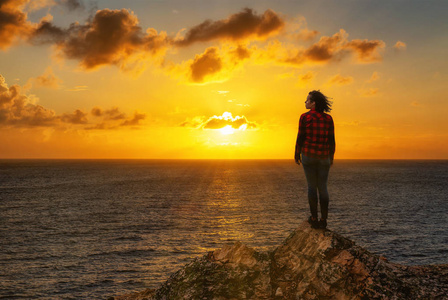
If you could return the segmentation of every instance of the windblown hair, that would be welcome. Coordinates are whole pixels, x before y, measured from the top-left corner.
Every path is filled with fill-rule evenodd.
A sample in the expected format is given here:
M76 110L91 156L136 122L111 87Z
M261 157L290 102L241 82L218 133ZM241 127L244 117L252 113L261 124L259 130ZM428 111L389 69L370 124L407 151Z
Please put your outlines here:
M318 90L314 90L310 92L309 93L311 102L315 102L315 110L321 113L326 112L328 112L327 113L331 111L332 101L328 100L332 98L330 98L326 96Z

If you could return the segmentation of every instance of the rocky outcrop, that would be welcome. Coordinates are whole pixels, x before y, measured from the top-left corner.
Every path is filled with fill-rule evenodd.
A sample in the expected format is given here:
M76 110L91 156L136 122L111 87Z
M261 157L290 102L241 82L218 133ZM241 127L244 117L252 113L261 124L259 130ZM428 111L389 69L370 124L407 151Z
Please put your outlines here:
M305 221L277 248L273 252L261 253L238 242L233 245L226 246L194 260L175 273L158 290L148 290L138 293L116 297L115 300L170 299L448 299L448 265L426 266L405 266L387 262L385 258L377 256L358 246L353 242L329 230L314 230Z

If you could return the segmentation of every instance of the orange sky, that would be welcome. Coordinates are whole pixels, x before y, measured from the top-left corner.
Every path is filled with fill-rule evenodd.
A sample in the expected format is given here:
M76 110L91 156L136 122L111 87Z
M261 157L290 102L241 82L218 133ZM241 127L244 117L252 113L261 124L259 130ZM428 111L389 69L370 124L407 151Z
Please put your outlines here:
M32 1L4 1L0 9L0 59L0 158L246 158L293 159L298 117L305 112L304 102L309 91L317 88L333 99L336 140L336 159L448 159L447 83L447 24L443 13L448 7L447 1L433 1L429 3L392 1L378 6L376 1L313 1L298 3L291 1L136 1L107 1L53 0Z

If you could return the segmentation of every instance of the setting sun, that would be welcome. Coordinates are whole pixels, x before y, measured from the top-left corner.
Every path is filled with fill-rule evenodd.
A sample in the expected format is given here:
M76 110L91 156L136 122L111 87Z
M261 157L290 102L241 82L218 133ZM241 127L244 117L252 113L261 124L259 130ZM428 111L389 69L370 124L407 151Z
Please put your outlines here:
M232 134L233 134L235 130L231 125L226 125L226 126L218 130L222 133L221 134L227 135Z

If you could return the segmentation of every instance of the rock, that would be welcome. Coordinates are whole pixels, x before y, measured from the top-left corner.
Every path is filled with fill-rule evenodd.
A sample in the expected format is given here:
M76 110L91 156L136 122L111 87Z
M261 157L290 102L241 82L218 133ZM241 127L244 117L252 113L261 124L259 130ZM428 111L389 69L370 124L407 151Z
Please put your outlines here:
M303 222L281 245L272 252L266 253L258 252L238 242L233 245L229 245L194 260L179 270L156 290L148 290L138 293L116 297L117 300L170 299L447 299L448 291L448 265L426 266L406 266L390 263L383 257L377 256L358 246L353 242L329 230L313 230L307 222Z

